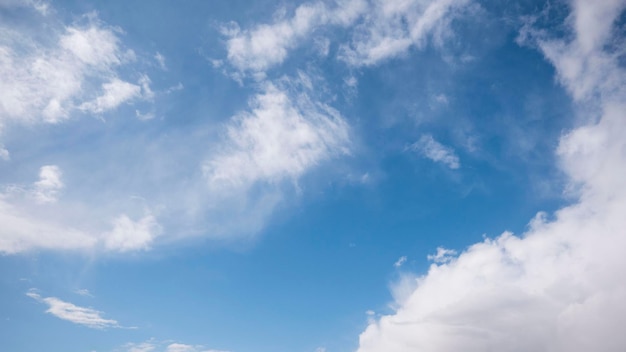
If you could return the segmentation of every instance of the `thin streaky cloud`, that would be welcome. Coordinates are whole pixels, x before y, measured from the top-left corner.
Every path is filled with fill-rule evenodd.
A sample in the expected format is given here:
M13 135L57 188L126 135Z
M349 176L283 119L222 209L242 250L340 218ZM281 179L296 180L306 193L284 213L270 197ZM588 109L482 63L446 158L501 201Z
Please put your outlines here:
M80 307L68 302L63 301L55 297L43 297L34 290L29 290L26 295L41 303L46 304L48 308L46 312L60 319L72 322L73 323L95 329L119 328L121 327L117 321L112 319L107 319L103 317L103 312L98 311L91 308Z
M423 135L418 141L411 146L412 149L420 153L424 157L438 163L444 164L451 169L456 169L460 168L460 161L454 150L450 147L445 146L437 141L430 135Z

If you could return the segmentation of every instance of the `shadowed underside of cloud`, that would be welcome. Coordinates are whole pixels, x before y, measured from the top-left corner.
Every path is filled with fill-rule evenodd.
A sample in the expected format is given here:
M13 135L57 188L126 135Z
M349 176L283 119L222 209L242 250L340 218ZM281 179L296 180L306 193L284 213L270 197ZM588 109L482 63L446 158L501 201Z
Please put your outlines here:
M572 181L571 191L579 193L579 201L556 212L552 221L543 212L531 221L528 231L519 237L508 233L472 246L456 257L432 265L428 273L414 281L414 289L397 303L396 312L371 323L360 337L359 352L440 351L621 351L626 345L626 337L622 332L626 319L626 257L622 254L626 244L626 136L626 74L617 61L617 54L606 50L608 44L624 48L623 38L612 37L614 22L626 4L622 1L591 2L579 0L571 4L572 13L569 19L573 36L572 40L554 40L530 26L522 30L522 40L530 44L535 43L557 70L559 79L574 98L582 113L597 110L597 116L588 116L586 125L577 128L562 137L557 151L563 168Z

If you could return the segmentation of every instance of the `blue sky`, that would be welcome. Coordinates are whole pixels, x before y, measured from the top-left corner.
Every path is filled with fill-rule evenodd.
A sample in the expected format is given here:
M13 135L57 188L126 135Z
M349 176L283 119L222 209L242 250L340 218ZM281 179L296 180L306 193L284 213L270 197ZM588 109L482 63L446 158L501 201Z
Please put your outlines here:
M7 351L228 352L566 351L619 351L626 343L622 328L626 314L626 260L621 253L626 244L626 122L624 0L582 1L377 0L178 2L0 0L0 340Z

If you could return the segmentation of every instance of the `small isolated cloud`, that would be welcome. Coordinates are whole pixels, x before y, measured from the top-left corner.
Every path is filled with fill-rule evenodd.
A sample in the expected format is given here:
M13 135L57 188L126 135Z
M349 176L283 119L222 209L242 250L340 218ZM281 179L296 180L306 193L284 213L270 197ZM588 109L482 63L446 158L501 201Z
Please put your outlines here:
M120 326L117 321L104 318L102 312L89 308L80 307L68 302L66 302L54 297L41 297L35 290L31 290L26 293L27 296L32 298L41 303L47 304L48 308L46 312L59 318L65 320L94 329L119 328Z
M127 352L230 352L223 350L209 349L201 345L192 345L167 341L156 341L153 339L142 343L128 343L123 346L123 350Z
M432 255L428 255L427 258L428 260L439 264L443 263L447 263L453 260L455 257L457 253L455 250L447 249L442 247L438 247L437 250L436 254Z
M411 146L412 149L418 152L423 156L435 162L441 163L452 169L458 169L460 165L459 157L457 156L452 148L445 146L438 142L430 135L423 135L418 141Z
M104 235L104 242L106 249L122 252L141 250L147 250L155 238L160 233L161 229L154 216L149 214L136 221L134 221L124 214L116 218L113 222L113 230Z
M157 52L154 57L157 62L162 70L167 70L166 61L165 63L165 58L161 53Z
M0 159L6 161L10 160L10 154L8 150L1 144L0 145Z
M146 121L154 119L155 115L153 112L148 112L142 113L141 111L137 110L135 112L138 119L142 121Z
M92 297L94 297L89 290L85 289L78 289L73 292L81 296Z
M92 101L86 102L80 105L81 110L89 111L95 113L99 113L116 108L123 103L138 97L141 95L141 87L137 85L115 78L109 82L102 85L103 93Z
M407 261L407 257L406 256L402 256L394 263L394 267L398 268L402 266Z

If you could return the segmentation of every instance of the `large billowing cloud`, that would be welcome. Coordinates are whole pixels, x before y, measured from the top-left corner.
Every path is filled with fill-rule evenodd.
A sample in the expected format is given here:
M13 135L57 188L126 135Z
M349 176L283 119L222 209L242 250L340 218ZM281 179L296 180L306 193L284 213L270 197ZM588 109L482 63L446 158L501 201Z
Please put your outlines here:
M431 265L428 273L414 280L414 288L398 302L396 312L372 322L360 336L359 352L440 351L622 351L626 345L626 337L622 332L626 319L626 257L622 254L626 245L626 122L626 75L617 58L624 48L623 38L613 36L615 22L626 5L626 1L606 1L594 2L579 0L571 3L571 16L566 20L571 30L571 39L553 39L530 25L522 31L522 42L536 44L557 70L559 80L572 95L585 123L562 136L557 151L563 170L572 180L568 191L577 195L578 201L557 211L553 216L541 213L531 221L527 232L519 236L508 233L471 246L456 257Z

